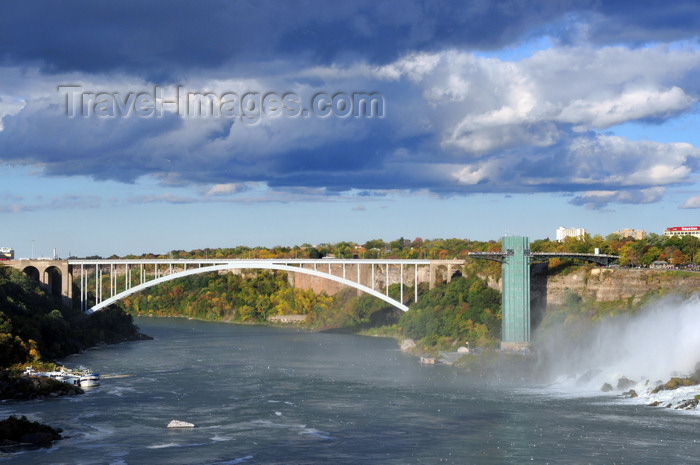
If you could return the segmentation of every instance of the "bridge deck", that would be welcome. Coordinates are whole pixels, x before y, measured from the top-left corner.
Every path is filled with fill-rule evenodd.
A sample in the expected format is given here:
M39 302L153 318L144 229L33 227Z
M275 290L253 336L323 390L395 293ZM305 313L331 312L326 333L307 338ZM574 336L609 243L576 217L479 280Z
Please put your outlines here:
M88 276L94 276L94 282L103 283L103 277L109 276L109 284L103 292L102 288L104 284L96 287L95 292L96 303L92 310L102 308L108 303L134 292L179 276L187 276L202 272L241 269L274 269L310 275L323 278L356 288L382 299L406 312L408 308L404 303L404 285L413 280L414 302L418 297L418 283L428 281L431 289L434 285L438 268L444 267L447 281L451 279L452 269L464 265L465 259L440 260L420 259L293 259L289 258L275 259L188 259L138 258L136 259L71 259L64 262L73 269L77 269L80 276L80 295L83 308L87 310L88 286ZM398 301L389 297L389 284L400 284ZM117 289L117 275L125 275L124 283ZM427 273L422 271L419 280L419 267L427 269ZM378 292L377 287L383 288L383 294ZM103 299L103 293L110 297Z
M604 254L576 253L558 252L531 252L524 254L531 262L537 260L544 260L552 258L570 258L577 259L604 264L608 264L620 258L616 255ZM503 262L505 258L510 255L507 251L499 251L497 252L468 252L469 258L485 259L495 261Z

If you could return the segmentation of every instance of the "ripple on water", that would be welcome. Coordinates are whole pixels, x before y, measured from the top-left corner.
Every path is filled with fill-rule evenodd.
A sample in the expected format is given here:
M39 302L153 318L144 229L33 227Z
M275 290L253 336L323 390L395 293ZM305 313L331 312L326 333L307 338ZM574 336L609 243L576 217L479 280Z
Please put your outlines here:
M158 449L175 448L198 447L208 445L205 443L190 443L186 444L180 443L167 443L163 444L155 444L146 447L149 449Z
M231 437L221 436L217 434L212 437L209 439L213 442L221 442L230 441L234 439Z
M243 463L254 458L255 457L251 455L247 455L247 456L235 459L229 461L215 462L217 463L211 465L234 465L238 464Z

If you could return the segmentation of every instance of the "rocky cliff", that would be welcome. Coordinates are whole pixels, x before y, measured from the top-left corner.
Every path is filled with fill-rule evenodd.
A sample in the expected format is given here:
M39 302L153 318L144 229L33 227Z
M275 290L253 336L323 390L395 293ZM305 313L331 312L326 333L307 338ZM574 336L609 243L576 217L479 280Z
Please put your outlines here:
M388 273L388 280L391 285L401 282L401 277L405 287L413 287L416 279L419 283L430 282L430 270L427 266L415 269L411 266L403 266L403 274L398 266L387 267L383 266L374 266L374 270L369 266L363 266L358 270L357 265L353 264L343 265L330 261L318 266L319 271L330 273L338 277L345 278L354 282L359 282L363 285L379 291L384 291ZM288 282L294 287L300 289L310 289L317 294L323 292L330 296L348 287L341 283L324 278L301 273L288 273ZM440 274L438 280L447 280L447 270L443 266L435 271ZM414 273L418 274L417 278Z
M554 306L563 304L564 295L572 291L579 295L585 300L589 299L601 302L626 300L633 304L638 303L646 294L658 292L683 294L688 295L694 292L700 292L700 273L668 271L659 271L644 269L615 269L584 266L565 273L554 274L540 273L533 273L532 288L533 300L546 301L547 306Z
M567 268L561 272L553 273L547 267L546 262L532 265L531 272L531 294L534 313L541 313L548 307L562 305L566 294L573 291L585 300L594 300L599 302L626 301L636 305L646 294L663 292L663 293L688 295L694 292L700 292L700 273L642 269L601 268L593 265ZM290 284L300 289L311 289L317 293L323 292L332 295L344 288L343 284L325 279L298 273L289 273ZM376 268L374 287L378 289L384 288L384 268ZM501 291L501 280L489 275L479 275L488 282L488 286ZM398 269L390 269L390 283L399 282ZM414 277L407 271L403 278L406 286L412 286ZM428 280L427 269L419 270L419 282L424 282ZM366 285L370 285L369 275L364 269L361 281ZM355 267L347 271L348 276L354 276L356 272ZM334 275L343 276L340 269L333 269Z

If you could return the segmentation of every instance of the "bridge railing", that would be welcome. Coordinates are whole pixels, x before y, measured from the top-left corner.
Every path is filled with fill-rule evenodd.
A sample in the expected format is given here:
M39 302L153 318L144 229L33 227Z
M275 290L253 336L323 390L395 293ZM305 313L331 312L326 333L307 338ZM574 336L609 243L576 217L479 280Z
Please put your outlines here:
M207 259L68 259L68 264L79 270L81 308L87 311L90 275L94 275L96 305L121 293L125 293L135 286L143 288L146 283L160 279L167 275L192 274L192 268L201 268L204 273L207 268L214 267L220 270L228 266L232 269L259 268L266 269L272 264L292 268L313 269L314 274L323 273L331 279L340 278L357 284L361 290L377 292L378 281L377 277L383 275L385 297L389 298L389 286L391 282L390 270L398 268L398 278L394 281L400 284L399 299L396 306L405 310L404 299L405 269L412 268L413 275L414 301L418 300L419 267L429 267L427 278L433 288L435 269L440 266L447 267L447 280L451 278L451 267L463 265L465 260L392 259ZM102 279L109 275L108 297L107 298ZM124 276L124 284L119 288L117 280L117 275ZM363 283L363 272L365 281L369 280L369 286Z
M616 255L604 254L576 253L562 252L528 252L523 254L526 257L531 260L536 259L540 259L545 260L551 258L574 258L606 265L620 258ZM495 252L467 252L470 258L482 259L503 262L507 256L512 255L512 251L499 251Z

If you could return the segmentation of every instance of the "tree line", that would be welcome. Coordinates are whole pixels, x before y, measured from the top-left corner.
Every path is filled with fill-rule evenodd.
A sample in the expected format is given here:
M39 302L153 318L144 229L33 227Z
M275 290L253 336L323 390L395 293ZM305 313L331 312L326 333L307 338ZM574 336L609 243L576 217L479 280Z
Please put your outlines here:
M209 248L186 251L182 250L173 250L164 254L147 253L138 256L132 255L121 257L114 255L107 258L190 259L268 259L281 258L316 259L330 257L347 259L358 258L376 259L381 258L406 259L465 259L469 251L501 251L500 241L477 241L466 239L423 239L419 237L412 240L401 238L390 241L379 239L373 239L361 244L350 241L343 241L335 243L307 244L291 246L257 247L240 246L228 248ZM647 266L656 261L666 261L673 265L700 264L700 239L692 236L666 236L652 233L639 240L614 234L606 236L586 234L583 238L567 238L561 242L553 241L548 238L535 240L531 244L531 251L552 252L594 253L597 248L602 253L619 255L621 266ZM476 272L490 268L475 261L470 265Z
M531 250L541 252L563 252L592 253L597 249L604 254L619 255L619 266L649 266L655 261L665 261L671 265L678 266L700 264L700 239L693 236L665 236L652 233L641 239L636 239L613 234L606 237L586 235L583 239L570 237L561 242L546 239L533 241L531 245Z

